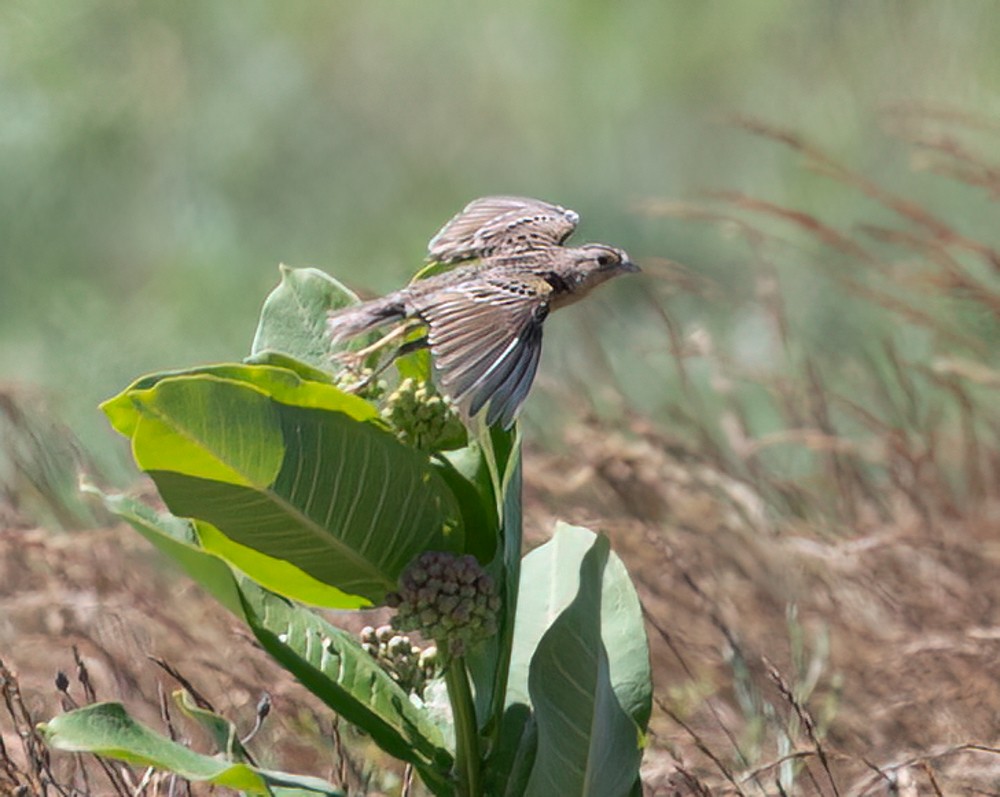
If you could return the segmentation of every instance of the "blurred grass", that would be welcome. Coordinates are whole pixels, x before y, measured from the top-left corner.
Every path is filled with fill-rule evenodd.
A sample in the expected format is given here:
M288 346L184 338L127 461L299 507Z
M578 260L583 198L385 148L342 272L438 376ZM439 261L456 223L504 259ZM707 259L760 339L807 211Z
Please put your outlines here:
M1000 19L992 2L877 4L775 0L755 3L535 4L522 0L489 8L456 3L379 4L99 0L10 0L0 11L0 380L41 387L105 469L123 479L126 460L95 406L142 372L242 356L249 345L259 304L277 277L276 264L318 265L360 288L381 292L399 284L420 264L428 236L469 198L488 193L524 193L562 202L582 213L581 238L621 244L643 263L659 256L679 261L730 298L752 294L761 264L696 223L634 213L646 197L690 197L709 187L745 192L787 206L820 209L828 224L886 220L886 209L802 170L795 158L724 123L735 112L792 127L872 178L941 209L968 232L992 228L995 207L971 201L965 186L912 174L907 149L879 135L880 108L915 103L974 109L984 117L1000 118ZM662 417L665 393L678 386L658 335L647 335L650 314L633 312L650 283L622 284L550 325L542 384L572 376L588 384L605 367L581 335L620 343L609 368L632 404ZM872 334L865 308L848 308L813 274L795 274L794 253L783 280L797 332L821 351L842 352ZM765 362L781 356L763 318L734 302L676 295L665 303L680 330L696 323L732 339L740 359ZM533 398L527 420L538 434L548 425L555 399ZM725 398L706 395L705 414L721 407Z

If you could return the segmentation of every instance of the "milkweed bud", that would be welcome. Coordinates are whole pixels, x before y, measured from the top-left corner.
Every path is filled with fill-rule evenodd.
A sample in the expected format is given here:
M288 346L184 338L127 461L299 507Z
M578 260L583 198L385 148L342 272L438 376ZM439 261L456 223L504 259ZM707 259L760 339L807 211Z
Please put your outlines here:
M400 576L398 590L386 601L398 610L392 621L393 626L400 631L417 631L438 643L439 648L452 656L462 656L470 644L496 634L497 614L501 605L494 580L484 571L475 558L469 555L461 556L443 552L426 552L418 557Z
M376 401L384 395L387 387L384 380L375 379L373 369L366 367L345 368L337 372L335 376L335 385L343 391L354 393L370 401Z
M439 394L430 383L406 377L388 397L382 412L383 419L392 427L400 441L407 445L426 451L443 450L463 445L466 434L464 425L454 409L450 400Z
M363 628L360 634L361 646L364 651L374 658L380 667L408 693L414 693L422 697L426 684L437 675L436 650L433 646L424 651L412 644L408 637L400 634L388 624L376 629L370 626Z

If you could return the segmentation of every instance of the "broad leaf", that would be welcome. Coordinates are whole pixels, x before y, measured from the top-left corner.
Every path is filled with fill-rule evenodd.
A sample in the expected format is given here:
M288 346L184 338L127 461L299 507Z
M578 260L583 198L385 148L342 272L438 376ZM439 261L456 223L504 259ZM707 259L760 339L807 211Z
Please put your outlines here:
M197 521L194 525L203 550L216 556L252 577L254 581L272 592L312 606L358 609L369 606L369 601L356 595L352 595L318 580L286 560L271 556L239 543L228 537L209 523Z
M610 547L606 537L599 536L585 555L579 569L579 590L571 603L555 620L540 640L529 669L529 690L537 724L538 742L534 765L524 793L528 797L548 797L555 794L571 797L612 797L628 795L635 784L641 759L641 731L620 704L612 687L607 651L601 637L602 581Z
M261 357L262 359L288 363L284 365L242 363L228 363L171 371L160 372L140 377L120 394L102 403L101 407L115 430L127 437L133 437L136 425L142 416L136 410L133 399L144 391L152 390L162 381L178 378L210 377L252 385L278 401L296 405L328 409L345 413L356 420L378 422L379 415L376 408L361 398L322 384L313 384L318 381L310 377L316 372L309 368L305 377L298 372L303 369L298 361L277 355Z
M321 779L256 768L240 762L233 762L197 753L155 732L132 718L120 703L97 703L57 716L49 722L40 724L39 730L53 748L71 752L87 752L172 772L187 780L210 783L256 794L270 794L275 787L286 787L311 793L342 797L342 792Z
M281 276L280 282L265 300L251 350L254 356L270 351L285 353L320 370L330 371L334 363L334 352L342 347L333 345L326 330L326 322L330 312L359 302L357 296L334 278L315 268L292 269L282 264L279 268Z
M528 670L537 645L556 617L566 609L580 591L580 562L595 543L596 535L587 529L559 522L551 540L528 554L522 562L520 594L507 699L508 704L529 703ZM608 652L610 679L619 702L641 728L645 728L650 715L652 702L651 673L645 632L640 603L624 565L615 554L610 553L600 583L601 637Z
M104 406L117 429L131 436L135 461L152 476L172 513L208 522L238 544L288 562L320 582L372 603L380 601L408 562L423 550L461 550L461 515L452 492L425 455L403 446L374 419L374 407L327 384L304 380L292 371L267 366L225 365L190 373L146 377ZM337 608L356 608L358 601L326 603ZM284 592L297 599L294 582ZM314 593L302 599L316 601Z
M418 382L430 381L433 373L432 361L429 349L423 348L399 357L393 362L400 380L410 378ZM409 338L419 337L424 333L420 330Z

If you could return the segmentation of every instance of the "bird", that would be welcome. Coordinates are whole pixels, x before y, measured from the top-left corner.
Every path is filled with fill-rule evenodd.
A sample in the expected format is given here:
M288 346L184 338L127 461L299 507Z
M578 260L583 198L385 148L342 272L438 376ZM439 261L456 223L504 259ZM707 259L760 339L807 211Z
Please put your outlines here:
M395 322L398 326L373 345L352 354L366 356L389 341L407 336L417 326L427 330L423 338L404 344L393 356L422 347L429 348L441 391L471 418L486 407L486 423L512 427L535 379L541 353L543 324L550 313L585 298L596 286L619 275L641 271L623 249L595 242L571 248L563 244L579 224L579 214L558 205L526 197L488 196L474 200L444 225L428 244L428 260L447 269L384 296L330 313L326 327L334 345Z

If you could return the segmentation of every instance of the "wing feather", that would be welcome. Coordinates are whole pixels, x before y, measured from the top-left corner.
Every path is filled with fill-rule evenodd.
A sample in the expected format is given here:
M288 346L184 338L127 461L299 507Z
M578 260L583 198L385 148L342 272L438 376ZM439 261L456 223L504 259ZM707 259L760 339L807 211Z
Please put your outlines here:
M506 383L510 375L516 368L523 355L524 347L520 346L520 338L514 338L502 354L493 363L476 381L470 388L469 411L474 415L496 395L498 404L506 398L501 394L501 389Z
M497 390L497 394L505 397L503 402L492 402L487 417L487 422L490 426L500 420L504 429L509 429L513 423L519 408L526 399L537 371L541 352L541 329L539 326L536 333L533 329L529 334L537 334L538 340L525 342L517 367L511 374L506 383Z
M428 246L429 259L443 263L452 263L486 256L500 252L513 254L562 244L574 230L579 220L578 214L560 206L534 199L508 196L492 196L474 200L444 226L431 240Z
M473 416L488 404L487 422L494 423L499 419L509 428L528 394L538 365L542 340L542 324L548 312L551 287L540 278L524 277L520 279L507 277L502 280L479 279L438 291L414 309L428 325L428 340L443 391L467 410Z

